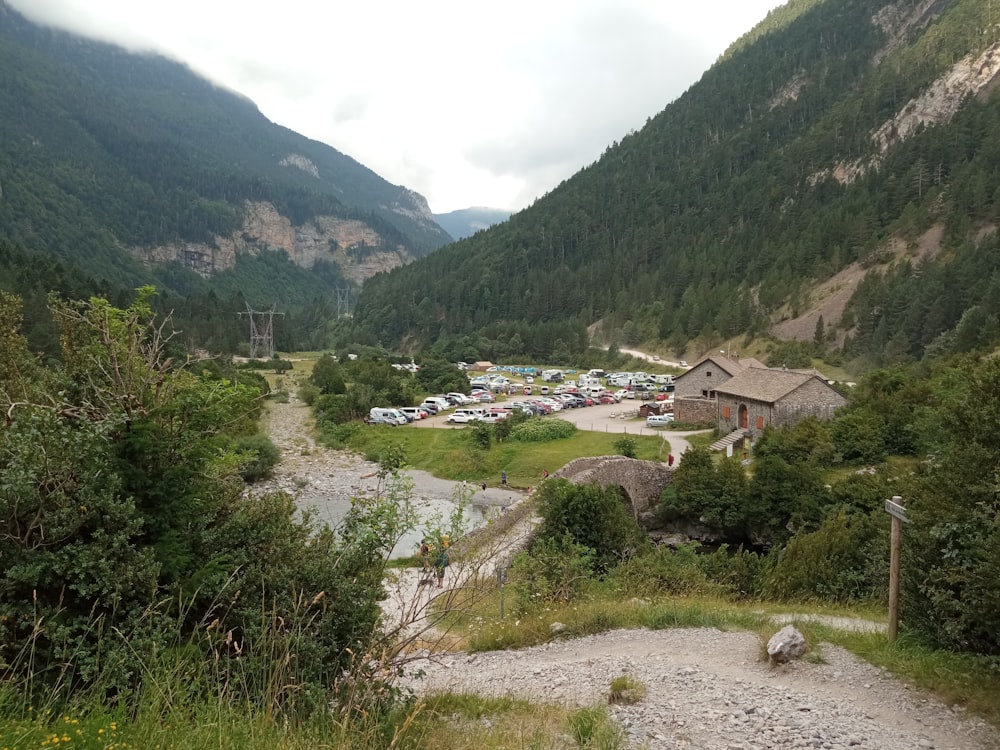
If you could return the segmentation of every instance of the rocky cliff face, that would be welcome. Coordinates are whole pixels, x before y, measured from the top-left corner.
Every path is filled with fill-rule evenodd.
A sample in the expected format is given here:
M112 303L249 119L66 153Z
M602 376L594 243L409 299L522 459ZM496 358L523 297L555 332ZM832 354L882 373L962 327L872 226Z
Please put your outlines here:
M130 248L130 252L141 261L151 265L175 261L206 277L233 267L239 254L257 254L266 250L283 250L295 264L309 269L320 259L336 263L348 280L359 283L378 272L388 270L409 262L412 258L404 246L388 245L380 235L362 221L320 216L301 226L295 226L268 202L246 202L243 226L229 237L217 236L211 244L182 242L156 246Z
M814 185L831 177L842 184L849 184L872 169L877 169L883 158L890 150L910 137L921 128L944 124L951 120L968 97L980 95L989 90L1000 76L1000 44L993 44L977 57L970 54L955 63L950 70L930 85L926 91L902 107L895 116L883 123L870 134L877 151L872 158L839 162L831 168L810 175L810 183Z

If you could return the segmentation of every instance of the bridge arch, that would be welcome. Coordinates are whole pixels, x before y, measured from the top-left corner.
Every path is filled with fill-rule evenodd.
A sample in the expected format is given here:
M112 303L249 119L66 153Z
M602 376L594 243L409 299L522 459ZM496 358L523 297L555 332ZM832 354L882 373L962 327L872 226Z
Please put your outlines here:
M572 460L552 475L564 478L577 485L598 484L603 490L613 486L620 486L626 495L632 514L636 518L658 499L664 488L673 482L673 470L663 463L628 458L623 456L601 456L597 457L585 457Z

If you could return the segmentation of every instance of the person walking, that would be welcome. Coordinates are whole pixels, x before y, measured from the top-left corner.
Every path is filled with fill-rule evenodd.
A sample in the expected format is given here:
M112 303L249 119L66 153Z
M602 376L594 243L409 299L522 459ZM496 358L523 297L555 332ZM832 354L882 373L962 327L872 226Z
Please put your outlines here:
M674 463L675 459L674 455L671 452L668 456L667 463L668 461L668 467L672 467Z
M437 587L442 589L445 573L445 569L449 566L450 562L446 544L443 540L439 545L437 554L434 561L434 566L437 579Z
M508 484L507 481L507 474L505 470L501 472L501 485L506 488Z

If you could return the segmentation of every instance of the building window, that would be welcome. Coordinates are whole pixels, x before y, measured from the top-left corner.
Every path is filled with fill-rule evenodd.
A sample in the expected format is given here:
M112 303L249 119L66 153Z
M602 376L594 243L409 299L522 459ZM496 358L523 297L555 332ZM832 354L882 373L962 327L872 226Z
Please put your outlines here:
M762 416L758 416L757 419L757 429L759 430L763 430L764 428L764 417Z
M712 371L709 370L705 372L706 377L711 377L712 375Z
M724 406L722 412L723 410L723 418L728 420L731 416L730 406Z

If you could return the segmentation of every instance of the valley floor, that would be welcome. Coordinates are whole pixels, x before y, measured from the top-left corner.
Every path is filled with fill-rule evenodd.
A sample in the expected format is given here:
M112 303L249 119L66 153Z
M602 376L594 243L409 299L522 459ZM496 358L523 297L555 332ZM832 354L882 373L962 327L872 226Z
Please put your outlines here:
M946 750L988 750L1000 747L1000 734L984 722L952 709L831 643L814 648L821 658L774 667L761 659L762 648L756 634L707 629L620 630L574 639L563 639L532 648L471 654L462 652L429 654L419 665L425 676L411 685L419 694L445 690L493 696L512 696L577 705L604 704L612 679L625 673L648 688L647 696L637 704L612 706L613 713L628 733L630 747L658 750L670 748L826 748L830 750L909 750L920 748ZM302 505L326 507L329 514L353 493L373 491L375 465L349 454L317 446L312 439L309 409L293 400L292 404L273 404L267 423L273 440L283 449L283 458L272 485L298 493ZM390 591L389 618L411 617L409 632L421 629L420 619L433 613L430 600L462 582L461 564L450 568L444 589L420 583L418 570L398 571ZM415 471L418 497L426 510L447 503L454 484ZM512 499L510 491L490 488L481 500L505 504ZM524 536L524 523L519 522L510 532ZM507 547L496 544L493 549L509 553Z

